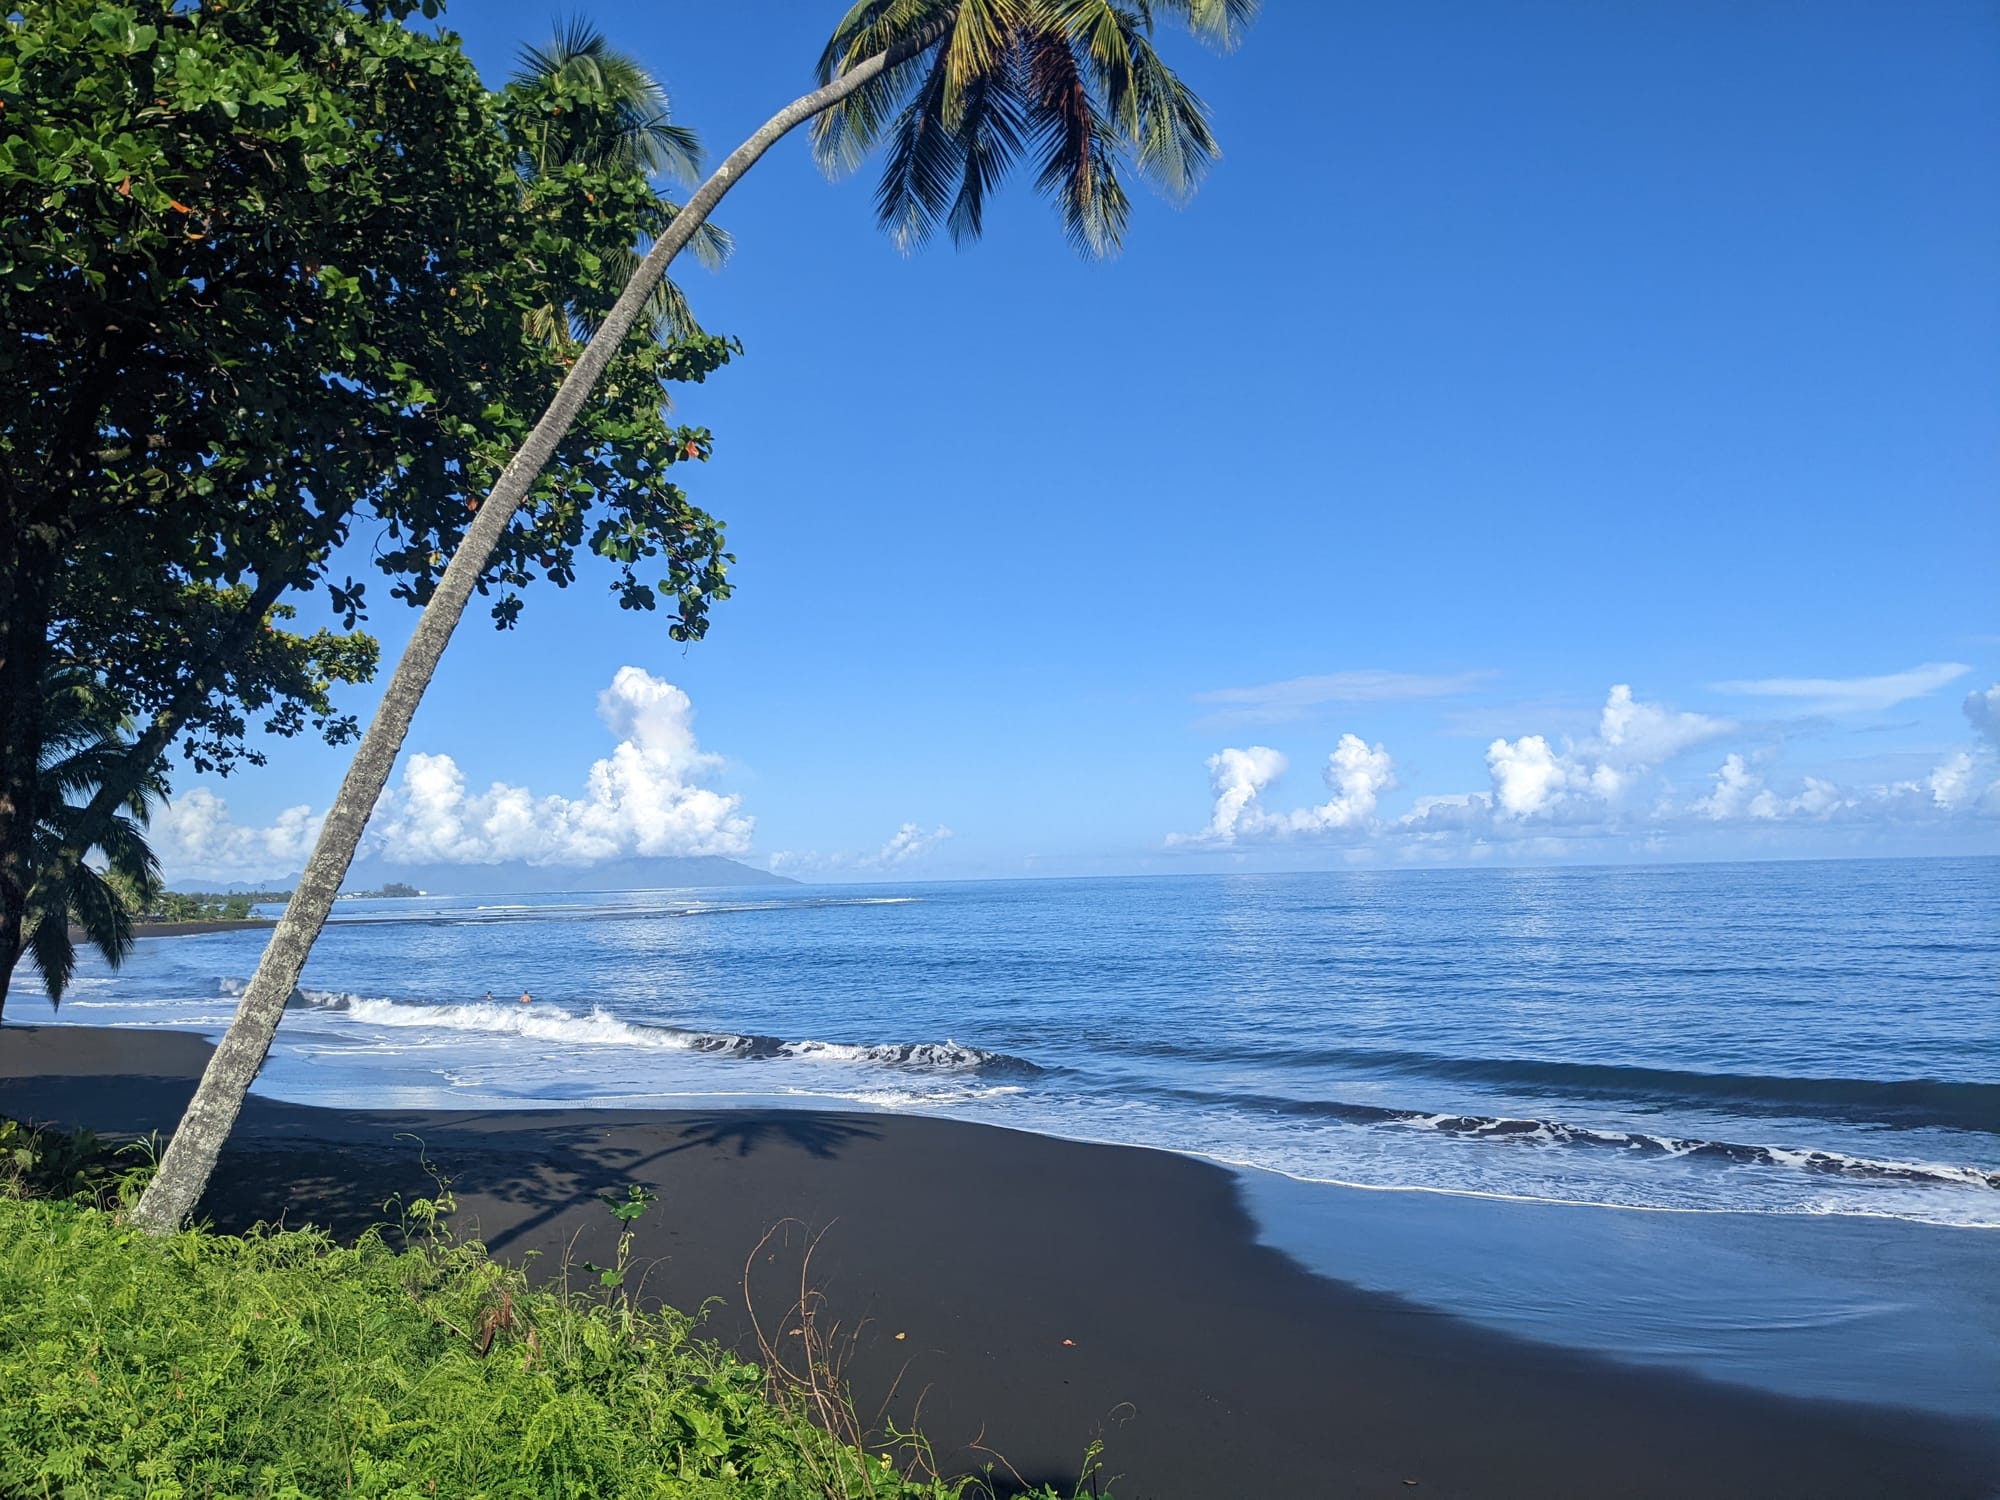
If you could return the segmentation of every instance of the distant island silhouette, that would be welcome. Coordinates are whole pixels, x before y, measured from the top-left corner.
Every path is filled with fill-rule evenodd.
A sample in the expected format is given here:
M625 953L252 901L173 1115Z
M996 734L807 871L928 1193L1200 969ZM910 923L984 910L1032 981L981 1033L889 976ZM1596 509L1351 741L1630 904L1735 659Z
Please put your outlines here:
M343 891L357 895L415 889L432 896L567 893L667 888L761 885L796 885L797 881L720 856L626 857L590 865L533 865L520 861L479 864L430 863L405 864L373 859L358 860L350 870ZM297 881L297 872L279 879L236 883L224 888L229 894L241 891L289 891Z

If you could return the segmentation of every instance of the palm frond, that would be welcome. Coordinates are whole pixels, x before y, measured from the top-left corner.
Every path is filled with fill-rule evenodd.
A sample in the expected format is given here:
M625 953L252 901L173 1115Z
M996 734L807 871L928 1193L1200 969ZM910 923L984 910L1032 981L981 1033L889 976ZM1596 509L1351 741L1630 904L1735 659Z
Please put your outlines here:
M662 277L648 300L644 313L656 339L663 342L705 334L682 288L672 278ZM572 308L543 306L524 313L523 326L528 335L554 349L580 344L595 336L599 321ZM605 256L607 270L612 281L628 281L643 257L643 251L635 246ZM702 260L717 265L734 249L728 233L717 229ZM662 407L671 407L671 396L663 389L661 393ZM703 245L703 236L698 232L692 244Z
M1151 5L1181 21L1195 37L1220 51L1230 51L1240 44L1244 33L1255 20L1260 9L1260 0L1151 0Z
M130 954L135 941L131 914L101 873L80 864L65 893L69 914L86 938L115 969Z
M586 55L607 44L594 24L579 15L566 20L558 22L552 40L544 46L524 43L516 53L516 69L511 82L529 85L551 79L562 73L572 58Z
M1051 29L1066 37L1074 53L1087 64L1092 83L1119 127L1129 137L1136 137L1139 128L1130 36L1145 25L1145 16L1105 0L1056 0L1050 11Z
M57 1006L75 973L76 951L69 934L66 913L39 910L28 915L24 944L39 975L52 1006Z
M639 60L613 46L598 28L579 17L558 25L555 37L547 45L524 45L518 53L514 84L528 89L568 83L599 97L611 108L612 127L557 144L556 160L539 162L542 171L565 160L580 160L592 165L614 165L692 185L700 179L702 150L697 132L672 122L669 97L661 84Z
M1173 200L1182 203L1192 196L1220 151L1209 124L1208 106L1166 64L1128 13L1119 17L1124 64L1115 74L1118 91L1106 80L1106 93L1113 114L1125 132L1135 167Z
M693 187L701 181L704 152L699 135L693 128L675 124L663 113L641 122L646 148L646 167L651 174L665 177L684 186Z
M900 116L902 103L928 73L931 59L920 53L881 73L832 108L816 117L809 128L816 163L831 178L855 169ZM815 72L822 85L862 60L945 19L951 8L948 0L861 0L843 17L823 51Z
M98 843L105 855L106 871L143 890L157 886L161 882L162 872L156 856L142 830L144 820L121 816L113 819Z
M133 943L130 913L116 886L122 883L142 892L158 886L160 868L142 830L154 802L166 795L165 773L157 763L149 767L123 802L125 810L97 829L83 827L88 802L106 781L128 769L130 723L120 703L91 672L67 667L53 670L44 681L45 744L37 763L28 836L35 877L27 894L23 942L53 1003L57 1002L73 976L76 962L73 923L115 968L129 952ZM77 854L101 850L105 868L94 868Z
M711 270L719 270L734 252L734 239L728 232L710 221L704 220L690 241L690 248L702 265ZM662 227L673 222L681 211L680 206L662 198L660 205L662 216Z
M947 129L955 133L961 129L969 95L992 79L1002 68L1016 38L1024 28L1027 17L1022 0L960 0L939 55L946 68L939 114Z
M837 24L816 65L816 80L822 86L867 57L883 51L925 27L949 19L957 0L857 0Z
M1022 52L1025 86L1033 111L1035 141L1042 164L1036 187L1055 199L1066 237L1082 253L1099 258L1119 248L1129 217L1129 202L1115 172L1116 126L1101 110L1069 39L1059 32L1043 31L1027 37Z
M1037 159L1037 189L1055 200L1068 239L1082 253L1102 257L1121 245L1131 213L1120 170L1128 166L1176 201L1190 197L1219 153L1206 106L1164 61L1152 43L1156 17L1169 17L1212 46L1233 48L1258 11L1258 0L858 0L843 17L819 59L822 83L863 59L934 27L942 34L940 44L875 78L813 124L815 156L830 174L852 167L877 145L886 147L876 195L877 219L906 252L924 243L942 220L961 246L979 237L987 200L1025 149Z
M877 220L899 247L907 254L923 244L950 203L964 156L963 140L941 118L949 71L947 55L941 50L933 56L922 83L894 122L876 195Z
M698 336L704 332L680 287L669 278L662 277L647 304L645 312L656 338L663 342ZM663 405L671 406L671 399L662 391Z
M1008 68L977 80L966 93L959 137L962 144L960 183L948 220L953 242L961 248L976 240L982 232L985 198L998 188L1024 147L1025 111L1014 69Z
M524 333L528 338L550 349L562 349L575 338L568 310L552 304L544 304L528 310L522 314L522 325Z

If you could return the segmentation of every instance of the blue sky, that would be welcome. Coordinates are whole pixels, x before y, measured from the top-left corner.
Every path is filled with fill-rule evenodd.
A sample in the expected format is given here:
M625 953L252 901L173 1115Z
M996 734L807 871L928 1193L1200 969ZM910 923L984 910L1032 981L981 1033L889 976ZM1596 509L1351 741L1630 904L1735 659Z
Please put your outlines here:
M392 847L446 858L715 849L811 878L898 878L1483 860L1711 858L2000 850L1996 703L1967 695L2000 682L2000 178L2000 11L1985 3L1468 0L1409 7L1276 1L1230 58L1166 39L1213 111L1226 156L1188 209L1141 198L1121 257L1081 263L1024 181L1003 196L977 249L902 257L872 226L869 176L827 183L798 138L779 147L723 205L739 253L721 274L681 270L699 317L745 341L747 357L678 404L718 438L694 498L728 522L739 590L692 649L614 605L600 578L534 596L516 633L465 626L408 742L424 760L379 819ZM838 4L600 4L585 12L654 67L717 156L803 87ZM341 752L293 742L225 783L182 776L161 839L179 878L287 873L345 764ZM555 18L547 5L478 0L448 12L492 82ZM385 599L372 623L395 650L411 621Z

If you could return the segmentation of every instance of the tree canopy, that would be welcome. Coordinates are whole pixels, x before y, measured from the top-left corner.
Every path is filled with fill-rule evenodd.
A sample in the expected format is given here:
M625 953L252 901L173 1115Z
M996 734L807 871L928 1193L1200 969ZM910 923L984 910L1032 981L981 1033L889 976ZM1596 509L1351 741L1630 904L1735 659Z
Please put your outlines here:
M575 146L632 135L631 80L580 67L530 73L489 92L452 34L410 24L417 0L258 0L258 4L28 0L0 21L0 348L0 735L0 902L15 939L28 885L23 828L42 738L41 682L49 669L83 669L137 725L135 779L175 740L201 770L259 759L250 731L352 738L336 689L373 675L378 648L364 629L369 582L335 573L364 542L391 598L422 605L485 496L625 281L633 249L659 234L676 212L647 179L655 154ZM673 639L699 638L728 586L724 533L671 479L676 464L709 456L710 433L666 418L664 383L703 380L738 347L688 323L673 338L624 341L590 409L570 430L478 578L496 624L512 625L531 581L574 582L583 554L604 558L621 605L662 612ZM295 605L309 595L320 626L298 625ZM668 136L683 153L697 146L676 126Z

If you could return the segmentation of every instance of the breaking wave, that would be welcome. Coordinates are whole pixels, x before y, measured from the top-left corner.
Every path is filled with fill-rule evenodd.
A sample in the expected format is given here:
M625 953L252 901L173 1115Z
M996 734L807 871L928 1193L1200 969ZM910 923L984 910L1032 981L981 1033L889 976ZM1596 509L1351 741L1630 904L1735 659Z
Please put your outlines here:
M1751 1144L1575 1126L1551 1120L1442 1113L1323 1100L1300 1100L1272 1096L1238 1095L1228 1101L1247 1112L1421 1130L1457 1138L1524 1147L1580 1148L1662 1159L1706 1161L1724 1165L1775 1167L1849 1179L2000 1190L2000 1172L1977 1167L1884 1160L1835 1151ZM1174 1096L1188 1102L1217 1103L1213 1096L1177 1090Z
M2000 1083L1911 1078L1887 1079L1695 1071L1634 1065L1527 1058L1460 1057L1413 1050L1349 1047L1274 1049L1217 1038L1194 1045L1162 1043L1127 1048L1157 1056L1313 1068L1364 1069L1371 1075L1496 1085L1516 1093L1602 1098L1664 1105L1717 1104L1745 1112L1772 1115L1812 1114L1898 1128L1944 1128L2000 1133Z
M598 1007L581 1014L544 1001L527 1006L506 1002L439 1005L301 988L294 991L287 1008L324 1013L337 1012L368 1026L420 1028L488 1035L515 1035L563 1044L629 1047L703 1053L745 1060L792 1059L882 1066L914 1071L978 1073L987 1076L1033 1076L1043 1070L1026 1059L954 1042L848 1043L683 1028L623 1020ZM241 994L241 981L224 981L224 994Z

